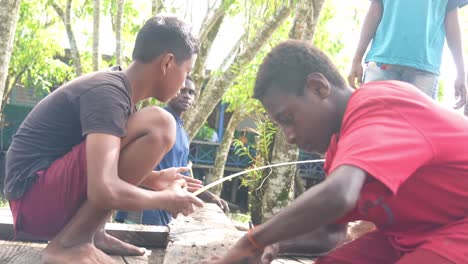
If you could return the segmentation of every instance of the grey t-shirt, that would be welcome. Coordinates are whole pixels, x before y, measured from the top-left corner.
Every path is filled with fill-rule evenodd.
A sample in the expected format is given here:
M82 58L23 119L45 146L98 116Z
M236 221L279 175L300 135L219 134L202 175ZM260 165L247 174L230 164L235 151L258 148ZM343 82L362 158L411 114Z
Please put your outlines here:
M127 121L134 108L131 101L130 83L122 71L108 71L89 74L76 79L62 86L47 96L36 105L23 122L14 136L11 145L6 154L6 172L4 188L5 197L9 200L20 199L36 179L38 171L48 168L53 162L67 153L76 145L80 144L89 133L104 133L122 137L126 135L126 127Z

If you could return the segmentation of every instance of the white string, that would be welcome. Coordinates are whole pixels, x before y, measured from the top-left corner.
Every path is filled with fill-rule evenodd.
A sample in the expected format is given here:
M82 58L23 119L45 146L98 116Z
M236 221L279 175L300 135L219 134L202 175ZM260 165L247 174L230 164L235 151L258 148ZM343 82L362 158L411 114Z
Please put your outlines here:
M193 193L196 196L202 193L219 184L232 179L233 178L246 174L253 171L262 170L268 168L290 165L309 163L314 163L323 162L326 160L322 159L316 159L314 160L307 160L301 161L287 162L268 165L250 169L236 173L226 177L222 178L211 183L198 190Z

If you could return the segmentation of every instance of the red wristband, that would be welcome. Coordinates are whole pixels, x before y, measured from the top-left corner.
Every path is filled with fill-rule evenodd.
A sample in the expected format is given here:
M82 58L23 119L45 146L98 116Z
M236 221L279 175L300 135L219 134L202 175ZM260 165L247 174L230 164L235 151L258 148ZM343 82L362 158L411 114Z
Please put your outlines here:
M255 248L259 250L263 250L264 248L264 246L263 246L259 243L253 238L251 232L252 234L253 228L249 230L247 234L247 237L249 241Z

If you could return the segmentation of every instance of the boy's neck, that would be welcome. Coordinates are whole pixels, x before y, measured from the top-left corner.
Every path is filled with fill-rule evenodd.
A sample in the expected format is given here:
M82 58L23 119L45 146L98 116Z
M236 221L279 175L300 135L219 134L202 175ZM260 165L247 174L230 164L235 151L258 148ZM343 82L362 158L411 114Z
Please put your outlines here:
M342 88L338 88L332 89L333 93L334 93L332 98L333 102L333 103L336 107L337 122L334 125L335 129L334 130L335 133L339 133L341 129L342 120L343 120L349 100L354 91L354 89L352 89L347 86L348 87Z
M152 91L153 87L151 85L155 80L149 79L155 75L148 72L149 68L145 64L135 61L130 64L128 68L124 70L126 76L130 83L131 89L131 101L135 104L142 100L152 97Z

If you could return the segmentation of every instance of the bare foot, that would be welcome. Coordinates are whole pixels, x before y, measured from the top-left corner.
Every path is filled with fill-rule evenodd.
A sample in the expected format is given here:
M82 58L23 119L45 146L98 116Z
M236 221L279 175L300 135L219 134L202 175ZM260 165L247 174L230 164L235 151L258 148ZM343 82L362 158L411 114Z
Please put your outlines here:
M115 264L114 260L103 252L90 243L84 244L69 248L63 248L54 244L55 243L51 243L41 252L42 263L47 264L79 263L80 264L100 264L104 263Z
M111 255L128 256L141 256L145 254L146 250L124 242L108 234L102 229L97 231L95 235L94 240L95 246L104 252Z

